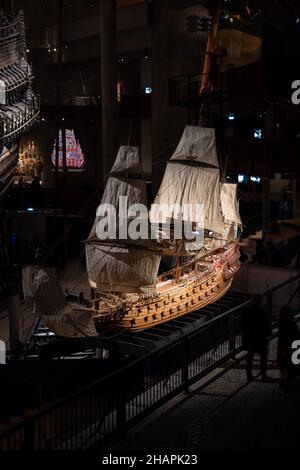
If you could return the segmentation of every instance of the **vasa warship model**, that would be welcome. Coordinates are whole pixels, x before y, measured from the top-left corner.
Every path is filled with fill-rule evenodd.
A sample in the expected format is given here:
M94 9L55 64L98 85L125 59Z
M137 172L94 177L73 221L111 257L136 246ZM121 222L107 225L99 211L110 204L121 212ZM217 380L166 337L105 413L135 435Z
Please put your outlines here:
M155 239L135 239L128 237L102 240L99 236L99 223L102 219L98 212L92 231L86 243L87 273L94 295L85 308L67 304L60 287L44 269L28 267L24 274L24 292L26 297L35 300L35 310L51 330L61 336L93 336L112 328L134 332L144 330L200 309L220 299L228 290L239 267L239 234L242 226L237 203L237 185L229 183L221 178L217 155L215 130L207 128L188 126L174 154L168 163L161 185L150 212L152 231L156 232ZM120 197L126 196L128 206L147 204L146 181L143 176L138 149L134 147L121 147L108 179L100 207L106 204L115 209L118 216ZM160 207L175 207L193 208L180 214L181 221L189 222L194 231L203 235L200 243L174 237L175 215L164 212L166 219L172 219L169 240L164 235L164 224L161 218ZM174 269L160 274L166 257L173 261ZM197 206L203 207L202 220L192 209Z
M0 195L6 191L12 183L15 173L18 161L18 152L19 142L22 135L28 131L38 118L39 112L39 100L34 94L31 88L31 84L33 79L31 68L27 61L27 53L25 35L24 15L21 11L17 18L5 15L1 10L0 15Z

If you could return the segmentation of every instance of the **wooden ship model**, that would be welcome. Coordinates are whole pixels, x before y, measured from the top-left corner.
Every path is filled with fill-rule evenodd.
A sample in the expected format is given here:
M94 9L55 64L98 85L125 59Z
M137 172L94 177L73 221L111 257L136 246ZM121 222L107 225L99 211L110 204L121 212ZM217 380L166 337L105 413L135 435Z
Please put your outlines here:
M150 220L159 233L155 240L111 239L105 240L99 239L97 228L102 218L98 215L86 244L87 273L93 292L93 298L86 307L67 304L61 288L48 272L41 268L27 268L24 273L24 294L35 301L35 311L52 332L65 337L96 336L109 329L126 330L136 332L147 329L197 310L220 299L228 290L239 267L239 234L242 225L237 204L237 185L229 183L221 178L216 148L215 129L187 126L174 154L168 163L164 177L150 213ZM127 195L129 206L135 204L147 204L146 184L140 163L138 148L122 146L107 181L101 204L109 204L118 211L119 197ZM201 244L184 240L167 239L161 236L162 225L157 221L159 206L178 204L182 207L203 204L204 214L201 227L193 211L180 215L203 233L203 239ZM159 275L161 261L167 257L175 263L175 268Z
M187 126L178 147L168 164L150 216L152 224L162 223L158 209L162 206L169 207L202 204L204 211L203 227L204 233L203 245L192 244L187 240L171 240L159 239L155 246L130 239L104 242L99 240L96 232L97 218L86 246L88 276L91 286L96 289L96 299L91 302L91 311L97 329L101 329L107 323L116 322L120 328L133 331L144 330L199 309L217 300L225 294L230 287L234 276L239 267L239 247L237 238L238 228L241 224L236 198L236 185L221 182L215 140L215 130L206 128ZM140 166L137 148L122 147L120 151L107 183L102 203L116 206L118 197L126 194L131 204L146 204L146 183ZM177 259L176 268L157 276L163 255ZM198 222L194 213L180 216L193 224Z
M24 16L21 11L17 18L5 15L1 9L0 14L0 197L9 187L13 181L18 162L18 156L19 142L22 135L30 129L37 119L39 114L39 100L34 94L31 87L33 77L31 68L27 61L27 54L25 32Z

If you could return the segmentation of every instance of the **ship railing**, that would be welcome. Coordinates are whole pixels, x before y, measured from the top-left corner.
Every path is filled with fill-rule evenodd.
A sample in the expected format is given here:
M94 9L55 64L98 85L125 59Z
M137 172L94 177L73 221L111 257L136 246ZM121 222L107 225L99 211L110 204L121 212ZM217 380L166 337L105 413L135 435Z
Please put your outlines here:
M0 27L0 41L17 35L19 34L19 22L14 19L14 18L9 16L5 16L4 19L9 23Z
M0 70L0 78L5 84L5 89L6 93L10 93L20 88L28 85L34 79L29 68L26 72L19 70L14 67L10 66L6 71Z
M31 127L38 118L40 111L39 105L36 104L29 113L20 117L16 119L16 124L14 124L13 120L9 119L6 120L5 123L2 123L3 126L2 131L2 135L0 138L0 142L6 143L10 143L16 140ZM6 132L4 129L4 124L6 127Z
M121 435L130 427L179 394L189 392L189 387L202 379L217 368L239 355L239 359L243 360L243 317L252 305L252 299L243 301L235 307L213 319L205 321L199 329L185 334L168 344L132 362L126 366L86 387L67 398L40 411L0 436L0 450L81 450L95 448L106 445L117 436ZM269 315L270 339L275 337L277 329L278 308L289 301L295 314L295 319L299 322L300 302L300 275L298 274L287 281L267 291L264 296Z
M23 87L28 86L29 82L30 84L33 79L32 76L28 75L27 77L24 77L17 82L12 85L9 85L6 90L7 93L11 93Z

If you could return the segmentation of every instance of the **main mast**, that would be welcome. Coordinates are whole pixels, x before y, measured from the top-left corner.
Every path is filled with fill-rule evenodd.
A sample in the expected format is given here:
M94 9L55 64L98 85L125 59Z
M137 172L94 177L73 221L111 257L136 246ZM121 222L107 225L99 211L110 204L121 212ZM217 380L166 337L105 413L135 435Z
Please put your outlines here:
M164 177L151 211L151 222L158 225L168 223L172 220L175 224L177 218L194 226L196 230L202 230L204 235L204 245L194 247L194 251L199 252L205 245L205 235L209 233L212 238L223 238L225 227L221 205L220 190L220 173L216 148L216 139L214 129L204 128L193 126L187 126L180 142L174 154L168 163ZM181 207L181 213L174 216L174 207ZM180 255L185 253L181 246ZM187 254L192 250L186 249ZM186 242L185 246L192 244Z
M202 79L199 91L199 96L204 96L208 91L209 83L210 79L211 63L212 65L211 56L212 52L216 46L219 25L219 21L221 10L222 0L212 0L212 26L208 34L208 38L205 58L203 70Z

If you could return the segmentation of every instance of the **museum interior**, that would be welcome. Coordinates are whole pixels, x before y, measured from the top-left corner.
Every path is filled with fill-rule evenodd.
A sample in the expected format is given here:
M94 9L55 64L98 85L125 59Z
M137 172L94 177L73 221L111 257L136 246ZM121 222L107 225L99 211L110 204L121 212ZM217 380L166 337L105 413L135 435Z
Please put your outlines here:
M0 365L0 451L109 449L120 450L231 449L298 449L295 431L300 410L300 361L286 365L286 357L299 337L300 307L300 42L300 2L290 0L0 0ZM131 207L125 223L121 214L123 197ZM178 223L190 232L179 239L175 234ZM282 353L288 329L290 343ZM115 229L112 237L107 236L110 225ZM141 217L134 222L131 210ZM202 207L202 217L193 209ZM248 345L252 333L255 346ZM144 224L143 207L148 217Z

